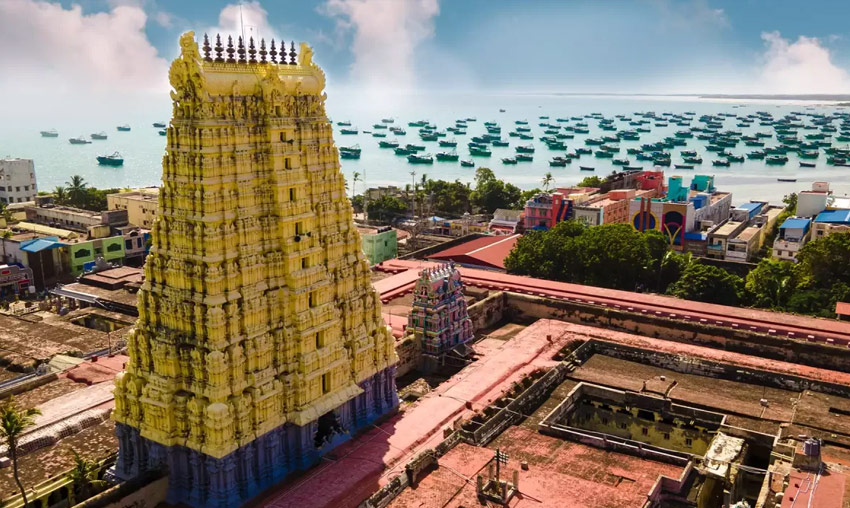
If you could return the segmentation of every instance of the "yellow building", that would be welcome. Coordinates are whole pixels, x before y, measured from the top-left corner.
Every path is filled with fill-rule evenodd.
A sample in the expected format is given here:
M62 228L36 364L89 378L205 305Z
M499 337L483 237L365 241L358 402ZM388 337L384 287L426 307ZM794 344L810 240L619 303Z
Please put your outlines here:
M107 210L126 210L128 214L128 223L145 228L151 228L155 217L158 204L158 200L159 188L144 188L107 195Z
M128 340L130 362L116 380L114 416L120 448L116 474L128 478L148 468L169 467L169 502L200 506L237 506L291 472L312 465L327 451L396 407L394 339L382 319L380 301L370 283L370 273L353 220L330 123L325 112L325 77L306 44L285 46L235 42L217 40L213 49L205 38L202 57L191 31L180 37L181 54L169 69L174 111L168 131L158 211L152 227L152 245L139 298L139 318Z

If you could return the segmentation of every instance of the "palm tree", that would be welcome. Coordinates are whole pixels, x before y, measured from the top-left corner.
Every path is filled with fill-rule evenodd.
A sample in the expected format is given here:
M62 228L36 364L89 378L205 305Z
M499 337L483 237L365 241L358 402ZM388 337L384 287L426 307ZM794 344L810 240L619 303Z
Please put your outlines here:
M75 502L79 503L91 496L91 492L93 488L101 488L106 485L106 482L98 478L99 467L96 462L87 460L80 456L76 450L72 450L73 457L75 465L69 475L74 485L75 498Z
M53 192L55 204L64 204L67 200L68 196L65 187L61 186L56 186Z
M353 173L352 184L352 200L354 199L356 190L356 184L360 179L360 173L356 171Z
M544 176L542 180L542 184L544 191L548 191L550 185L554 182L554 178L551 172L547 172Z
M21 409L17 404L11 395L0 407L0 436L5 442L8 448L13 467L13 473L14 479L21 493L23 502L23 506L27 506L28 503L25 489L20 479L18 465L18 440L27 428L35 424L35 416L41 414L37 408Z
M85 200L87 192L87 184L82 176L78 175L73 175L70 181L66 182L67 188L68 186L67 193L68 197L72 205L77 206L81 206Z
M3 255L3 263L7 263L6 240L11 238L13 235L12 231L7 229L3 231L1 236L0 237L2 237Z

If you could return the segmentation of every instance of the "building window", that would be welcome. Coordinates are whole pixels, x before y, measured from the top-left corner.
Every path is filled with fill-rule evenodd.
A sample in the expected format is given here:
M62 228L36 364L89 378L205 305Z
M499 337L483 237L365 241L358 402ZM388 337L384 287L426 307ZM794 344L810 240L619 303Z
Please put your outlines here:
M308 259L307 257L303 257L302 259L301 257L301 268L304 269L308 268Z
M315 290L314 292L310 292L308 296L308 303L310 308L316 307L317 303L317 296Z
M300 235L303 234L303 226L302 222L296 222L295 225L295 233L296 235Z
M290 188L289 191L289 199L290 201L294 201L295 199L295 190L294 188Z
M20 192L21 189L20 186L16 186L15 188L16 192Z
M685 441L685 446L691 447L693 443L692 439L690 438L686 438Z
M618 425L619 428L621 429L625 429L627 428L627 424L624 422L620 422Z
M132 240L125 240L125 248L129 250L130 249L132 249Z
M330 384L329 373L327 373L322 375L322 392L323 394L327 394L330 390Z
M608 423L608 418L603 417L601 420L601 421L603 425L607 425Z
M317 332L315 335L315 346L317 350L320 349L324 346L324 342L322 334L322 332Z
M648 429L646 428L642 428L642 435L644 436L648 436Z
M670 440L670 433L664 433L663 436L664 440Z
M287 157L284 161L284 165L286 170L292 169L291 164L291 158Z

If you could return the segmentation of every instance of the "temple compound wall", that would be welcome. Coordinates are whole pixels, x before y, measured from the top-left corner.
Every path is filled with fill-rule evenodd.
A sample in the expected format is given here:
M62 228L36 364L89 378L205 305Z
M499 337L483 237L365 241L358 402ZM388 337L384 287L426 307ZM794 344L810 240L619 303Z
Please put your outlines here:
M393 338L382 318L380 301L370 283L369 265L361 251L361 239L354 225L330 123L325 112L325 77L306 44L280 45L239 41L204 40L202 56L191 31L180 38L181 54L170 66L173 108L163 163L163 182L138 306L139 318L128 340L130 362L116 380L114 416L120 449L116 473L126 479L155 468L169 470L169 503L196 506L237 506L292 472L312 466L323 454L359 430L398 408L394 377L396 358Z

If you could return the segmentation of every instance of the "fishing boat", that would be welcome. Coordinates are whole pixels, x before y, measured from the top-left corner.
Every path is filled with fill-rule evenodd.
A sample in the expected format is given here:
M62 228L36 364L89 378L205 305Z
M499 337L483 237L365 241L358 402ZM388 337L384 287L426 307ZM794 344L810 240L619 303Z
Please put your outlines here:
M349 147L340 147L339 150L341 158L348 159L359 159L361 154L361 149L358 145L354 145Z
M603 150L597 150L594 154L596 158L613 158L614 154L615 153Z
M780 182L795 182L798 180L795 178L777 178L777 181Z
M160 130L158 132L160 136L165 136L167 135L167 131L164 129Z
M492 145L498 147L508 147L510 142L499 139L500 140L494 140L492 141Z
M340 130L341 135L355 135L359 133L358 129L354 128L345 128Z
M477 156L488 156L493 155L491 151L485 147L479 146L469 146L470 155Z
M516 165L518 160L514 157L506 157L501 159L502 163L506 165Z
M474 167L475 165L474 161L470 160L462 160L461 162L461 166L464 167Z
M533 160L533 156L529 154L525 153L518 153L515 157L518 162L532 162Z
M437 141L438 137L436 133L421 133L419 138L423 141Z
M727 160L717 159L712 161L712 165L714 166L723 167L728 167L732 164Z
M686 164L676 164L673 166L677 169L686 169L691 170L689 169L694 169L694 165Z
M396 147L394 151L395 155L407 156L415 152L406 148L402 147Z
M514 148L517 153L534 153L535 149L533 145L525 145L523 146L521 145Z
M575 153L578 155L588 155L592 154L592 149L586 148L579 147L575 148Z
M450 140L439 140L439 146L444 147L455 147L457 146L457 142L454 138Z
M382 148L396 148L400 145L397 141L391 140L381 140L383 141L379 141L379 147Z
M579 169L582 171L595 171L595 167L579 166Z
M152 124L154 128L164 128L166 127L166 123L164 122L156 122Z
M351 122L349 121L340 121L335 125L343 127L344 126L351 126Z
M439 161L459 161L459 156L456 152L452 151L453 152L440 152L436 154L436 159Z
M500 107L499 112L502 113L506 112L506 110L505 109L501 109Z
M553 157L549 162L549 166L554 167L566 167L566 166L570 161L570 159L567 159L563 157Z
M701 157L686 157L682 160L687 164L702 164L703 160Z
M613 165L626 166L627 166L631 163L628 159L613 159L612 162Z
M131 129L129 125L125 124L126 125L121 125L117 127L117 131L122 132L129 132Z
M99 132L101 133L95 133L91 134L91 138L94 140L106 140L107 138L107 134L103 132Z
M123 166L124 160L120 153L116 151L112 154L107 156L98 156L97 158L98 164L102 165L115 166Z
M406 131L404 129L397 127L391 127L390 130L392 132L396 135L398 136L402 136L406 135Z
M70 143L76 145L87 144L91 144L91 141L87 140L84 136L79 136L74 138L70 138L69 141Z
M59 136L58 132L54 129L49 129L51 130L44 131L40 131L40 133L41 137L54 138L58 137Z
M816 163L812 163L800 161L800 167L811 168L812 168L816 167Z
M736 155L727 155L727 160L731 162L744 162L744 156Z
M373 124L372 128L375 129L381 129L386 130L387 128L387 126L383 124L377 123L375 124Z
M372 135L372 137L377 138L385 138L387 137L387 133L383 132L373 132Z
M383 118L381 121L381 122L386 124L390 124L394 123L394 119L390 118Z
M434 160L430 154L418 155L420 154L412 154L407 157L408 162L412 164L433 164Z
M783 155L776 155L772 156L766 157L765 164L776 165L782 165L788 162L788 157Z
M413 152L417 152L426 150L424 145L407 144L406 143L405 148Z

